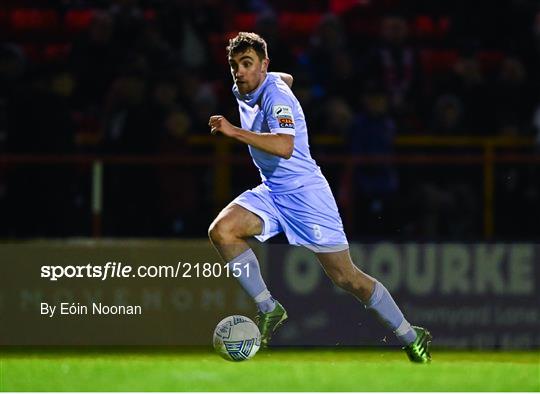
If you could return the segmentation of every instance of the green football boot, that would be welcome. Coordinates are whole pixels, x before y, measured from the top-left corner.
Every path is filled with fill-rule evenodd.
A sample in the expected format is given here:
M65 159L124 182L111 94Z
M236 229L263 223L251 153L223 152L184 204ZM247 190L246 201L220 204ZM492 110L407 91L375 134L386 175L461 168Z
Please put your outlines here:
M255 320L261 334L261 348L267 348L270 340L274 331L280 326L281 326L288 316L286 311L280 303L276 301L276 306L274 310L270 312L266 313L258 312Z
M429 331L421 327L412 326L416 333L417 333L417 337L414 342L407 346L403 348L409 357L410 361L417 363L427 363L431 362L431 356L429 350L430 345L432 340L432 336Z

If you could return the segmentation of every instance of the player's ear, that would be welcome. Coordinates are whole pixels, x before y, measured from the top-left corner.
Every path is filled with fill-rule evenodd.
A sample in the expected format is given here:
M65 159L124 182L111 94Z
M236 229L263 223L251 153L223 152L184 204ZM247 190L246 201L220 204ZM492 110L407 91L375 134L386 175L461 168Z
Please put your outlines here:
M267 59L263 59L261 68L261 72L267 72L270 60L269 58L265 58Z

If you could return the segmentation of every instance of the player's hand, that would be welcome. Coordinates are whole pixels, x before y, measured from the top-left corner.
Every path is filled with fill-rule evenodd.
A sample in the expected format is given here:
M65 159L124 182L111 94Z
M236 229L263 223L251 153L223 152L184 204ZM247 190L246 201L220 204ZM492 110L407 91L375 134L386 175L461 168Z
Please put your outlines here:
M218 131L227 136L232 137L234 131L234 127L224 116L220 115L214 115L210 117L208 125L209 125L212 134L216 134Z

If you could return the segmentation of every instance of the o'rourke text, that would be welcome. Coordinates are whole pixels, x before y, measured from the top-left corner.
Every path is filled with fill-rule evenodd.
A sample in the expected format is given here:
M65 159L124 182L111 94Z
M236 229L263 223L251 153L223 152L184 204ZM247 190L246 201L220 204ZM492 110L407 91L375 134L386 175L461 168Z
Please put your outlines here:
M223 265L219 263L197 263L195 264L178 262L176 266L170 265L142 265L135 268L131 265L120 262L113 262L109 261L104 265L95 265L91 264L83 265L69 265L65 266L57 265L45 265L41 266L41 278L57 281L62 278L94 278L103 280L125 278L202 278L233 277L237 278L241 276L249 277L250 273L250 269L249 264L236 263Z

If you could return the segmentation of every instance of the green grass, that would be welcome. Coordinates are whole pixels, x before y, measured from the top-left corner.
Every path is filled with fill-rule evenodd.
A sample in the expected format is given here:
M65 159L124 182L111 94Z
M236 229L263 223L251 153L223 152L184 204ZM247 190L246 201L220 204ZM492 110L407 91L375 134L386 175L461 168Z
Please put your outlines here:
M10 351L0 355L0 391L540 391L540 352L463 352L437 351L433 352L434 362L430 365L412 365L402 352L393 350L317 349L274 350L260 353L252 360L238 363L224 361L209 350L178 350L178 352L129 351L125 352L43 351L32 354L27 351Z

